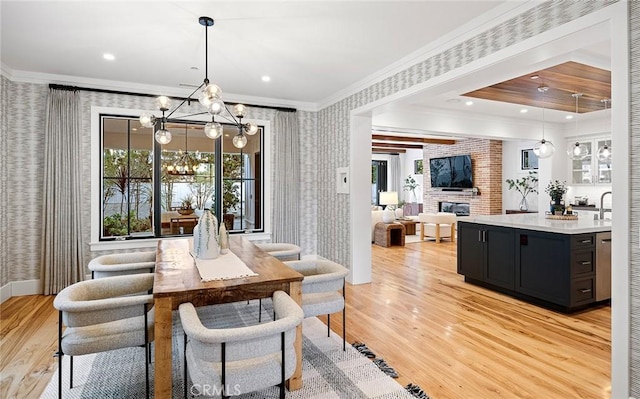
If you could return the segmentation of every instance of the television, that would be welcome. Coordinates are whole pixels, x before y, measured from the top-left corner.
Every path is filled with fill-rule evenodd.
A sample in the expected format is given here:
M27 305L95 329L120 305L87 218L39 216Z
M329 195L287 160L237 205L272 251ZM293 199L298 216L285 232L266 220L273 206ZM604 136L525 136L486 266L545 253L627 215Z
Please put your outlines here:
M454 188L458 189L473 188L472 169L471 155L454 156L430 159L430 166L431 184L432 188Z

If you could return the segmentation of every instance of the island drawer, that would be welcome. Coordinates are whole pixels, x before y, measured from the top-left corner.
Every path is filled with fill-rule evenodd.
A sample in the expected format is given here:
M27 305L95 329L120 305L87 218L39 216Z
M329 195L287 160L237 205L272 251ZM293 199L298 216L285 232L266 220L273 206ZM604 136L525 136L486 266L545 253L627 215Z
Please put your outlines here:
M575 276L580 274L595 273L595 253L592 249L591 251L577 251L573 254L572 259L572 274Z
M575 250L576 249L590 248L594 247L595 241L595 234L580 234L578 235L573 235L571 238L571 248Z
M594 301L595 297L595 282L594 278L586 278L584 279L577 279L573 281L573 291L571 297L571 306L589 303Z

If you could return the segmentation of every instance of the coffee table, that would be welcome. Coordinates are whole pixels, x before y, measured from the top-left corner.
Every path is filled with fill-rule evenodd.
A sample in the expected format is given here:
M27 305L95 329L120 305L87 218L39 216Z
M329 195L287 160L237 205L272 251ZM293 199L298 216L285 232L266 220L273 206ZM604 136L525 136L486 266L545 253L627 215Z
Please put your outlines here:
M409 219L405 220L406 219L400 219L395 221L405 226L405 234L408 235L415 235L416 233L416 226L418 223L417 221Z

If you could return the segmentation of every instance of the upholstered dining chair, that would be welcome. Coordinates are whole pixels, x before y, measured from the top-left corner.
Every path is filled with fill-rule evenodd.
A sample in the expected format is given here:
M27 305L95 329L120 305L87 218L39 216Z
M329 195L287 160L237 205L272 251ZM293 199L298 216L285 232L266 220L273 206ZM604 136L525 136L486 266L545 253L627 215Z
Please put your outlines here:
M149 397L149 373L147 361L150 357L150 344L153 340L153 332L154 318L152 306L153 302L153 294L140 295L141 292L151 292L154 280L154 274L140 274L138 275L117 276L80 282L67 287L58 293L54 301L54 307L59 311L58 346L59 367L58 376L58 393L60 398L62 393L62 359L64 355L70 355L70 389L73 388L73 356L96 353L125 348L141 346L145 347L146 393ZM66 327L63 333L63 323Z
M418 218L421 225L421 230L420 237L422 241L426 237L435 238L436 243L440 243L441 238L450 238L453 242L455 239L455 231L457 219L455 213L439 212L437 213L419 213Z
M296 335L296 328L303 321L303 311L284 291L276 291L272 297L275 315L274 321L244 327L218 328L207 328L202 322L193 304L185 303L179 306L180 319L184 330L184 394L187 398L188 375L194 384L211 387L223 398L240 393L247 393L278 385L280 389L280 398L285 398L285 381L293 375L296 367L296 354L294 346Z
M322 259L316 259L312 260L305 260L285 262L288 266L304 275L302 283L302 307L305 318L327 314L327 333L330 337L330 315L337 312L342 311L343 318L342 323L343 350L346 350L346 317L345 294L345 279L348 274L348 270L343 266L331 261Z
M99 256L89 262L88 267L92 274L92 278L97 278L144 273L153 273L155 268L156 250L152 251L124 253L111 254Z
M299 260L302 249L298 245L287 243L257 243L256 246L266 252L282 261Z

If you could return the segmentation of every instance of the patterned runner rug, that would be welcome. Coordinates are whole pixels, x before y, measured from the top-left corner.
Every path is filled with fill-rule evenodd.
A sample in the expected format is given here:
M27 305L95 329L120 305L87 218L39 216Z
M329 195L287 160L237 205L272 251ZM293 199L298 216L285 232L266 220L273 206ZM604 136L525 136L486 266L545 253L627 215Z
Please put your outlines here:
M328 338L326 325L316 318L308 318L303 323L303 389L286 393L288 399L371 398L382 399L399 398L414 399L413 395L383 372L369 359L347 343L346 352L342 348L342 338L334 333ZM144 348L130 348L93 355L78 356L74 358L74 388L69 390L69 356L63 357L63 399L88 398L145 398ZM216 327L258 324L258 301L219 305L225 308L216 312ZM183 398L182 357L183 334L178 315L174 313L173 362L173 398ZM240 399L257 399L278 398L279 389L274 387L263 391L250 393L234 397ZM57 374L54 375L41 397L48 399L57 398ZM272 313L270 301L263 301L262 320L270 320ZM153 362L150 367L150 386L153 387ZM202 316L204 325L211 325L207 318ZM215 314L202 307L203 314ZM224 319L220 320L219 314L225 314ZM206 396L191 396L198 398Z

